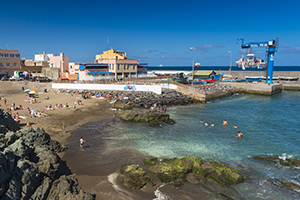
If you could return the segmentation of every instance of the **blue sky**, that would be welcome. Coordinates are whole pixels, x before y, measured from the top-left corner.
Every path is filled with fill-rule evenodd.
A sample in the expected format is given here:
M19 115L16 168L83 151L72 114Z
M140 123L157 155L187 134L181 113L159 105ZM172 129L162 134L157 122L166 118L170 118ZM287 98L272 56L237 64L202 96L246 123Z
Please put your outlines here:
M193 52L189 47L195 47L195 62L200 62L202 66L230 66L230 55L227 51L232 51L232 57L233 63L245 53L240 47L241 43L236 44L238 38L245 38L245 42L261 42L279 38L280 45L279 50L275 55L275 66L300 66L300 0L273 1L265 0L255 1L219 0L177 1L156 0L140 1L133 0L95 1L90 0L82 1L55 1L9 1L1 1L0 10L0 49L16 49L20 51L22 58L32 59L34 54L43 52L57 54L64 52L74 62L93 62L96 54L100 54L107 49L107 37L109 42L109 48L127 52L128 58L138 59L142 62L146 62L151 66L187 66L192 65ZM256 57L265 58L265 48L255 48Z

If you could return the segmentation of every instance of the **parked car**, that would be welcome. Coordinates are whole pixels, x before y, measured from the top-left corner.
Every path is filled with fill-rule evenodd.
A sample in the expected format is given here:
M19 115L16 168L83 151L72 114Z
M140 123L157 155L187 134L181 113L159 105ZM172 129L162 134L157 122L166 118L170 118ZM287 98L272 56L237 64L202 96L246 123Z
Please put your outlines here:
M9 81L9 77L5 75L1 77L1 81Z
M43 82L49 82L53 80L48 77L34 76L32 79L32 81Z
M19 77L15 76L12 76L8 79L11 81L20 81L21 79Z

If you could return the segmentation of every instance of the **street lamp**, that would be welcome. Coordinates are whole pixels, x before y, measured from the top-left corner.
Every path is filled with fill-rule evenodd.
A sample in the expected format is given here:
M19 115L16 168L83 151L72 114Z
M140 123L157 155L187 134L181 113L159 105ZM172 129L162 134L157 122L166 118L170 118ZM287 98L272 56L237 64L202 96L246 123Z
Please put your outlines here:
M193 86L194 74L194 54L195 48L194 47L190 47L191 50L193 50L193 55L192 68L192 84Z
M231 74L232 59L232 51L228 51L228 54L229 52L231 56L230 59L230 70L229 68L230 71L230 76Z

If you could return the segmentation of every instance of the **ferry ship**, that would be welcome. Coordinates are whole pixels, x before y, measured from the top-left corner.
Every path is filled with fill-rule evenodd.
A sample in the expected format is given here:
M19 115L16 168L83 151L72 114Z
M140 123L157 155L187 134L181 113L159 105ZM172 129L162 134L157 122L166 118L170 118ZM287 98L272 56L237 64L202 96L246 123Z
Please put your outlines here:
M244 71L247 68L255 68L260 69L265 68L266 64L264 61L259 58L256 58L254 55L252 48L249 48L245 59L243 55L238 61L237 59L236 63L238 67L243 69Z

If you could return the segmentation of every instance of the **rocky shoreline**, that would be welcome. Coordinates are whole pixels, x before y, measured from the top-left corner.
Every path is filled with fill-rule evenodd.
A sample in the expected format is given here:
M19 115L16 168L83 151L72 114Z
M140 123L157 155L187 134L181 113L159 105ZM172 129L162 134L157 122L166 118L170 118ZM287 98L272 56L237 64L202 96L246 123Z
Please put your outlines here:
M1 142L0 157L1 166L0 171L0 198L4 200L9 199L81 199L92 200L96 198L92 195L84 192L79 186L76 176L72 174L65 162L56 154L67 149L61 146L57 141L51 140L50 136L41 128L39 127L34 128L30 127L20 129L18 125L7 112L3 112L3 109L0 109L0 123L1 129L0 138Z

